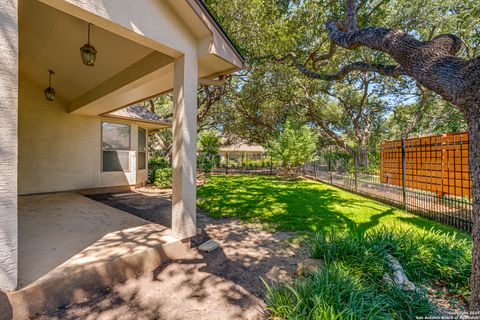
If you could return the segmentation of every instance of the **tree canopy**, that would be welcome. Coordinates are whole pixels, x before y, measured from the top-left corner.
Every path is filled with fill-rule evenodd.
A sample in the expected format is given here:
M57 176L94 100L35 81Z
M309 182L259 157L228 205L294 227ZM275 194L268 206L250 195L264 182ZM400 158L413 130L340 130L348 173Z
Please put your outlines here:
M472 180L473 231L472 268L470 309L480 311L480 58L478 49L480 40L480 7L477 0L357 0L333 1L303 0L228 1L208 0L208 4L250 59L252 73L260 72L266 75L272 70L284 67L283 73L291 77L283 88L287 94L287 101L268 101L252 106L254 120L264 115L263 109L280 103L283 109L296 109L299 114L297 121L307 121L318 126L322 134L347 150L351 142L361 144L363 139L372 139L371 128L378 114L380 124L391 124L389 128L380 125L379 133L404 138L418 130L423 123L445 119L446 113L448 122L422 127L429 133L439 130L459 130L466 127L470 136L469 155L469 170ZM366 77L383 79L369 90L365 84ZM322 82L312 92L308 90L314 81ZM282 126L269 122L272 132ZM241 104L256 103L247 97ZM358 83L363 83L364 96L357 92L363 89ZM239 86L236 91L243 91L244 86Z

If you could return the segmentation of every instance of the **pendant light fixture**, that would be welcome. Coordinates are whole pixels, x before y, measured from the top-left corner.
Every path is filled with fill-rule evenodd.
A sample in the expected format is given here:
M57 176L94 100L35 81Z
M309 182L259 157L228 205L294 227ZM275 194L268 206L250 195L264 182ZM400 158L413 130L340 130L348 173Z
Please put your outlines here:
M55 75L54 71L50 70L49 71L49 86L44 91L44 93L46 100L50 101L54 101L55 99L55 91L51 86L51 78L54 73Z
M88 36L87 43L80 48L81 56L83 63L84 64L88 66L94 66L94 65L96 58L97 51L90 43L90 29L91 25L89 22L88 27Z

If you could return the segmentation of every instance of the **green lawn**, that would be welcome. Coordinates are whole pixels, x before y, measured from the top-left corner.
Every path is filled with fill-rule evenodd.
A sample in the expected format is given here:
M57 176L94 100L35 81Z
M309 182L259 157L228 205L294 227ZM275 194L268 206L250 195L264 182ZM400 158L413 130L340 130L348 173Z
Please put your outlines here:
M261 176L236 176L214 175L198 191L198 205L215 217L233 216L243 220L260 222L273 229L296 231L308 234L304 242L310 250L310 258L323 259L324 269L287 283L266 282L266 301L269 319L299 320L344 319L353 320L400 319L413 319L436 313L436 308L423 289L436 285L446 289L445 298L452 302L452 310L462 310L470 295L469 284L471 260L471 241L469 235L453 228L419 217L385 204L321 183L304 180L286 181L280 178ZM386 261L387 255L391 255L399 261L408 276L420 289L416 291L401 290L395 285L385 280L385 275L392 275L392 269Z
M342 229L353 226L365 230L381 225L391 225L430 229L434 227L439 230L450 233L457 232L460 237L469 237L468 235L456 229L419 217L396 208L322 183L304 180L287 181L280 178L265 176L237 175L232 176L214 175L209 177L206 184L198 189L198 205L215 217L233 216L243 220L261 222L276 230L301 231L324 231L334 229Z

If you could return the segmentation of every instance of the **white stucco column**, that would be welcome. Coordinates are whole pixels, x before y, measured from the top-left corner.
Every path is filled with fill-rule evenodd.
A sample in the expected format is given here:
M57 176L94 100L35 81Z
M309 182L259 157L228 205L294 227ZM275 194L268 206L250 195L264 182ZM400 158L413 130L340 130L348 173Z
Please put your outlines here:
M197 129L197 91L198 81L197 58L192 55L185 55L174 62L174 88L173 93L174 97L173 126L173 144L172 159L173 173L172 216L172 228L174 233L178 236L183 239L195 236L196 232L196 151Z
M17 137L18 99L18 31L17 0L0 1L0 290L14 290L17 285L18 224L17 211L17 157L18 141Z

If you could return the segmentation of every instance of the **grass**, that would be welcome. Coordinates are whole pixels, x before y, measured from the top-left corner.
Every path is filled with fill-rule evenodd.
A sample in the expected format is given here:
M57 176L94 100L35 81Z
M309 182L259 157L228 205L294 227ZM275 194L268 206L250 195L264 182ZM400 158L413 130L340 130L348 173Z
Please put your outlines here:
M332 263L323 270L307 276L296 281L292 284L281 283L273 286L266 282L266 299L269 318L292 319L313 319L318 320L349 319L413 319L418 316L424 316L429 314L434 310L423 294L414 292L405 292L390 284L385 284L381 287L373 285L353 270L339 263Z
M198 205L215 217L233 216L243 220L260 222L275 230L296 231L310 235L307 241L312 257L322 259L326 265L323 270L302 277L291 283L265 283L267 308L269 318L294 319L409 319L430 314L436 310L427 297L424 288L433 285L445 287L458 298L468 300L471 257L471 243L470 236L453 228L410 214L404 211L342 190L328 185L306 180L287 181L273 177L257 176L212 176L199 190ZM389 253L400 261L409 279L422 289L418 291L405 291L384 280L384 275L393 273L385 258Z
M431 314L436 311L427 297L425 288L433 284L448 288L450 292L461 298L468 299L469 291L468 286L471 258L469 241L435 230L418 230L395 227L379 227L366 232L356 229L339 232L318 233L311 243L311 257L324 260L325 269L298 279L292 284L283 283L271 284L266 283L266 300L271 318L292 319L413 319ZM391 275L393 271L385 258L387 254L391 254L399 260L407 275L417 285L418 291L405 291L384 279L385 274Z
M388 225L409 226L420 229L429 229L433 227L438 230L448 233L458 233L459 237L469 238L469 235L448 226L419 217L396 208L325 184L306 180L294 180L286 181L277 177L240 175L236 176L212 175L198 191L198 205L214 217L236 217L243 220L260 222L276 230L308 232L314 232L334 230L343 230L348 227L366 230L382 225Z

